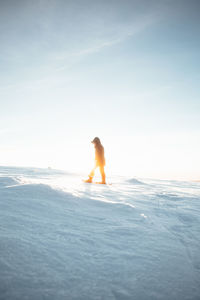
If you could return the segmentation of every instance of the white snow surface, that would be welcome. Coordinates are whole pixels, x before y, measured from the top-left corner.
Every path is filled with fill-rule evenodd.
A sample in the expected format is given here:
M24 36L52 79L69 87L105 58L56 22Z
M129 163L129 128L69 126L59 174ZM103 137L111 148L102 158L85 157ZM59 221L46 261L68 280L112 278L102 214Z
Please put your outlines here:
M82 183L82 176L49 169L18 168L10 167L0 167L0 299L34 299L41 300L50 299L54 300L67 299L136 299L140 300L163 299L177 300L190 299L200 299L200 182L187 182L140 179L136 178L115 177L107 179L112 185L101 185Z

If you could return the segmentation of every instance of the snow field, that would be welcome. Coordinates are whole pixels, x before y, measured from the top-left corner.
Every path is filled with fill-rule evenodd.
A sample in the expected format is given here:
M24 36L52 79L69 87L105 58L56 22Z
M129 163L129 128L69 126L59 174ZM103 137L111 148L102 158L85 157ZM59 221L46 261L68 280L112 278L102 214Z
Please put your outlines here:
M200 183L116 178L112 178L112 185L94 185L82 183L80 176L52 170L46 170L19 168L10 168L0 167L0 299L117 299L200 299L200 187Z

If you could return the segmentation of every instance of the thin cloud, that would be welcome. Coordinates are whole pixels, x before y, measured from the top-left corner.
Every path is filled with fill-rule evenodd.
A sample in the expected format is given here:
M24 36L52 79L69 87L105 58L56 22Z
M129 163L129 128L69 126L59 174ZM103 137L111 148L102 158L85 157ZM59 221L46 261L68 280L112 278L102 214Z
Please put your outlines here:
M98 39L93 42L93 45L91 45L85 48L80 49L79 51L69 52L60 52L53 55L52 60L63 63L64 61L69 62L72 60L83 58L86 56L94 54L99 52L105 49L116 45L125 42L126 40L131 38L141 33L150 26L151 26L157 22L158 20L159 19L152 15L147 18L141 21L136 24L131 24L127 26L121 26L121 28L117 28L117 32L114 32L110 37L102 39ZM63 70L68 67L67 66L63 66L57 69L58 70Z

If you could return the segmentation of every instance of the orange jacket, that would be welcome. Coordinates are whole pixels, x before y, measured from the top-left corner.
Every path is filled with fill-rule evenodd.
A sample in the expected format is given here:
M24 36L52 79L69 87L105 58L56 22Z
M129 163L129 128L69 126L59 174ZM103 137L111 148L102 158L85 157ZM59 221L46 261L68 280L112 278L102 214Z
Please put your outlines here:
M105 166L104 148L102 145L103 144L96 144L95 147L95 158L96 166Z

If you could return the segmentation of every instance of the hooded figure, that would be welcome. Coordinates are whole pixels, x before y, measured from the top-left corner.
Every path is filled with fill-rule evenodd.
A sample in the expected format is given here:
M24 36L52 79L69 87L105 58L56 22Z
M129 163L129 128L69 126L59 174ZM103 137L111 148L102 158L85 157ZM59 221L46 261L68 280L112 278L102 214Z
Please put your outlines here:
M106 184L105 177L104 167L105 165L104 148L101 143L99 138L97 137L95 137L91 143L95 144L94 145L95 151L95 165L93 169L89 175L89 179L85 181L88 182L92 182L96 168L99 167L102 179L102 182L99 183Z

